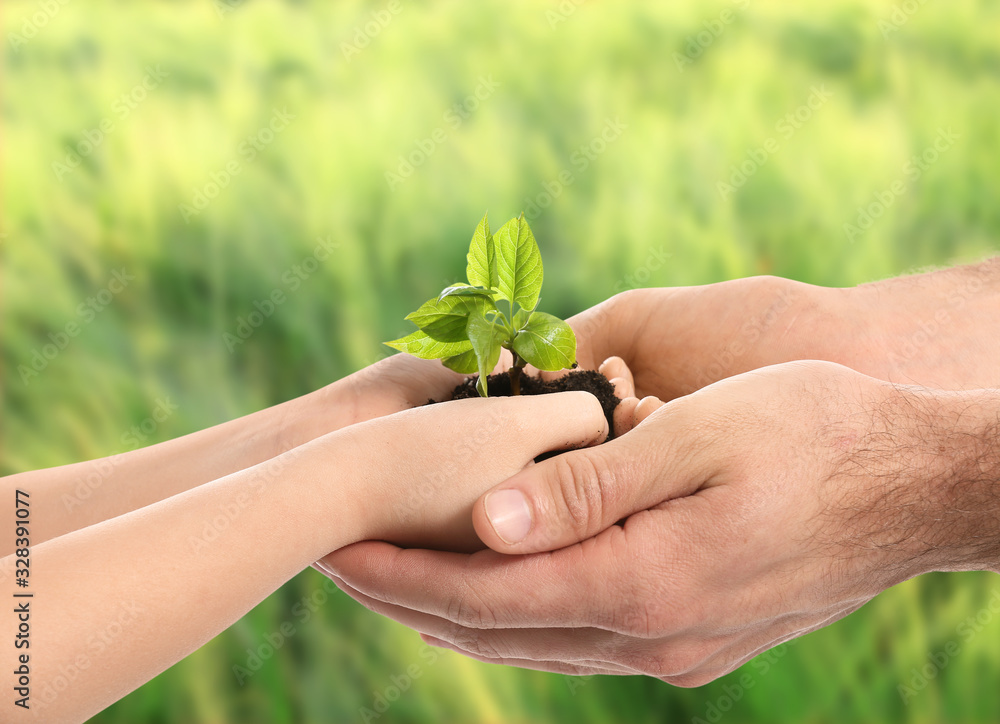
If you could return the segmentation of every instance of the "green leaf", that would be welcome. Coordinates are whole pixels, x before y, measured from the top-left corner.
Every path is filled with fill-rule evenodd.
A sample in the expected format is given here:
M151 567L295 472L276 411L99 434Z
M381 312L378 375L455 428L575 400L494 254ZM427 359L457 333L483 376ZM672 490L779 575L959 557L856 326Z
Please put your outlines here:
M423 359L437 359L460 355L472 349L472 344L467 340L461 342L449 343L441 342L432 338L424 332L419 330L402 338L384 343L388 346Z
M493 299L494 293L490 290L477 286L471 286L464 284L457 284L445 288L438 297L439 301L451 296L465 296L467 297L474 296Z
M534 309L537 303L543 277L543 269L540 251L533 235L522 214L519 218L513 219L506 223L494 236L498 278L498 288L502 296L512 303L517 302L522 308Z
M467 277L470 284L491 289L497 288L497 266L494 240L489 230L488 214L484 214L483 218L476 227L471 243L467 259Z
M471 349L464 353L443 359L442 364L450 369L461 374L472 374L478 371L478 363L475 351Z
M517 312L515 313L512 321L513 327L515 333L522 329L527 323L534 310L529 309L519 308Z
M576 360L576 339L573 330L567 323L552 315L535 311L531 316L526 327L518 333L513 343L513 351L530 364L541 370L554 371L572 367Z
M498 363L502 344L506 339L507 333L499 313L487 311L482 313L478 310L469 316L467 330L468 338L476 355L478 370L480 376L477 385L480 396L488 397L487 378Z
M453 295L440 300L436 298L427 301L411 314L407 315L406 319L414 323L431 338L441 342L457 342L467 339L466 326L470 312L486 304L485 300L475 297Z

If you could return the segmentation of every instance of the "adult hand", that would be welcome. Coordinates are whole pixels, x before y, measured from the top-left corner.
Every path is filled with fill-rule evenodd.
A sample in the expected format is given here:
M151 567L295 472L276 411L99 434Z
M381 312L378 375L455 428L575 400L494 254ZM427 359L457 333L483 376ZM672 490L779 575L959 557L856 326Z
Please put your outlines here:
M354 519L367 522L354 540L379 539L406 545L423 545L442 550L482 550L483 544L473 529L472 504L482 492L521 470L543 453L579 448L605 441L609 426L598 398L586 392L579 391L547 395L458 400L435 405L424 405L350 426L332 438L352 451L350 458L329 464L360 471L361 486L350 490L350 497L357 502L342 504L360 508ZM616 379L616 393L621 399L614 418L617 435L633 428L660 403L654 397L641 401L634 399L629 370L619 358L610 358L601 367L607 376ZM428 369L426 364L412 365L418 371ZM373 378L384 383L386 377Z
M833 361L882 380L948 389L1000 386L1000 373L995 362L1000 353L1000 336L982 333L1000 323L1000 258L983 263L841 289L816 286L770 276L753 277L694 287L640 289L624 292L569 319L578 339L578 358L582 367L593 368L610 355L620 355L633 372L637 396L654 395L668 401L734 375L773 364L804 359Z
M664 405L628 434L602 446L568 453L526 469L478 500L473 514L477 533L495 550L463 555L400 548L366 541L322 558L319 566L361 603L421 632L430 640L481 660L566 673L648 674L680 686L701 686L771 647L840 619L886 588L927 570L1000 569L1000 541L997 531L1000 458L997 442L1000 396L994 391L951 393L893 386L828 362L801 362L775 366L731 378Z

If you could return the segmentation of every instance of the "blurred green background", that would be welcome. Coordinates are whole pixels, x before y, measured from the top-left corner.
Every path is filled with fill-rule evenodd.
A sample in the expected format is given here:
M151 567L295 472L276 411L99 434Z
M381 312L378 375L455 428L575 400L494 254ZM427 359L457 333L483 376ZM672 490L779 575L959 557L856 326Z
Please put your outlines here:
M546 262L545 309L566 316L631 285L690 285L768 272L824 285L851 285L923 267L979 258L996 249L1000 230L1000 3L983 0L898 3L842 0L800 6L777 0L655 3L543 2L70 2L4 2L3 172L3 474L101 456L125 449L123 434L150 417L158 399L167 394L180 408L148 433L148 443L169 439L315 389L384 356L380 342L410 331L402 316L464 271L464 251L474 225L488 207L496 223L527 210ZM985 606L997 579L973 574L923 577L888 592L851 617L701 689L681 690L645 678L582 680L488 666L424 648L417 635L363 610L310 570L302 573L220 637L96 718L101 722L358 722L412 665L419 675L376 722L676 721L1000 721L1000 616L966 639L958 626ZM16 370L49 342L121 268L136 278L97 311L39 375L24 381ZM229 348L223 337L277 288L288 298L244 343ZM295 631L242 687L232 672L285 623ZM951 641L962 651L906 702L898 690ZM899 179L905 189L867 229L844 230ZM720 186L744 163L752 173L731 193ZM912 167L943 131L958 136ZM320 239L335 250L325 262L308 262Z

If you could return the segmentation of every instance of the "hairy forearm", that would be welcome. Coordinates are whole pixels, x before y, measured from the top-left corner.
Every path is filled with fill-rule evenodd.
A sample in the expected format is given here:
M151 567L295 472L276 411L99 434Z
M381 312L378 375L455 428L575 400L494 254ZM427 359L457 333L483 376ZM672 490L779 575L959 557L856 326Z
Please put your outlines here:
M354 411L341 381L313 393L246 416L169 441L106 458L8 476L0 482L0 494L13 496L16 489L28 491L36 509L44 513L38 516L33 541L38 543L144 507L269 459L322 434L350 424L354 418ZM0 557L11 553L12 542L4 539L0 544Z
M835 556L878 556L882 588L928 571L988 570L1000 572L1000 390L990 389L961 392L885 384L880 394L863 400L857 420L865 420L866 432L859 436L841 433L834 422L828 426L829 437L836 440L841 451L836 464L837 474L828 481L824 496L830 503L827 510L840 544Z
M927 440L924 471L918 473L920 500L924 502L926 512L921 539L927 542L927 550L922 559L927 570L988 570L1000 573L1000 388L967 392L937 392L931 407L933 418L922 420Z
M48 722L83 721L207 642L307 565L329 551L365 535L357 501L364 499L350 473L361 461L351 458L352 450L321 438L270 461L201 486L149 506L60 537L31 549L29 587L13 590L32 593L34 597L9 600L29 603L32 623L30 649L13 650L5 659L8 672L16 668L16 654L27 653L31 656L32 711ZM3 639L14 641L14 616L0 617ZM58 684L61 671L77 672L68 689ZM58 692L53 701L44 692ZM39 521L44 511L33 509Z

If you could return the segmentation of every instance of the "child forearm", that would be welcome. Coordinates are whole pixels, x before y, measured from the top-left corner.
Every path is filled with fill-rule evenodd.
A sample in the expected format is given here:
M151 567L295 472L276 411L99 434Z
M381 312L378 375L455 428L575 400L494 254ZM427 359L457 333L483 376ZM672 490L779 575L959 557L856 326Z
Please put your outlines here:
M143 683L220 633L296 573L333 550L358 540L379 539L419 546L466 549L476 540L471 517L472 503L485 490L516 473L541 453L593 444L605 438L608 427L599 401L587 392L568 392L530 397L465 400L417 408L324 435L272 459L153 504L34 546L32 527L43 511L32 504L26 528L28 565L18 564L25 587L6 586L7 593L32 594L19 600L29 606L30 647L11 651L11 672L22 665L16 655L27 654L33 710L47 722L81 722ZM15 640L21 625L14 614L0 615L0 639ZM0 501L0 519L16 520L14 494ZM54 686L61 673L76 666L76 677L68 687ZM105 632L115 630L114 646L93 646ZM51 701L38 698L37 692L58 691ZM13 568L16 554L1 561Z
M338 429L353 422L353 411L346 393L347 379L310 394L179 438L111 457L9 476L0 481L0 495L12 498L16 489L28 490L36 510L45 511L38 518L32 536L36 544L152 504L269 459L324 433ZM13 551L13 540L2 539L0 543L0 557Z
M261 465L236 473L143 508L59 537L30 550L28 585L13 592L32 596L12 599L30 610L30 647L16 650L9 672L21 665L16 655L27 654L31 685L30 711L46 722L83 721L187 655L221 632L291 577L325 553L360 536L354 501L363 497L352 493L339 471L355 469L357 461L333 460L321 439ZM14 642L19 622L10 614L0 617L3 639ZM67 689L55 687L57 676L73 667L79 672ZM115 632L113 646L101 645L111 631ZM46 701L45 692L59 691L54 700Z

